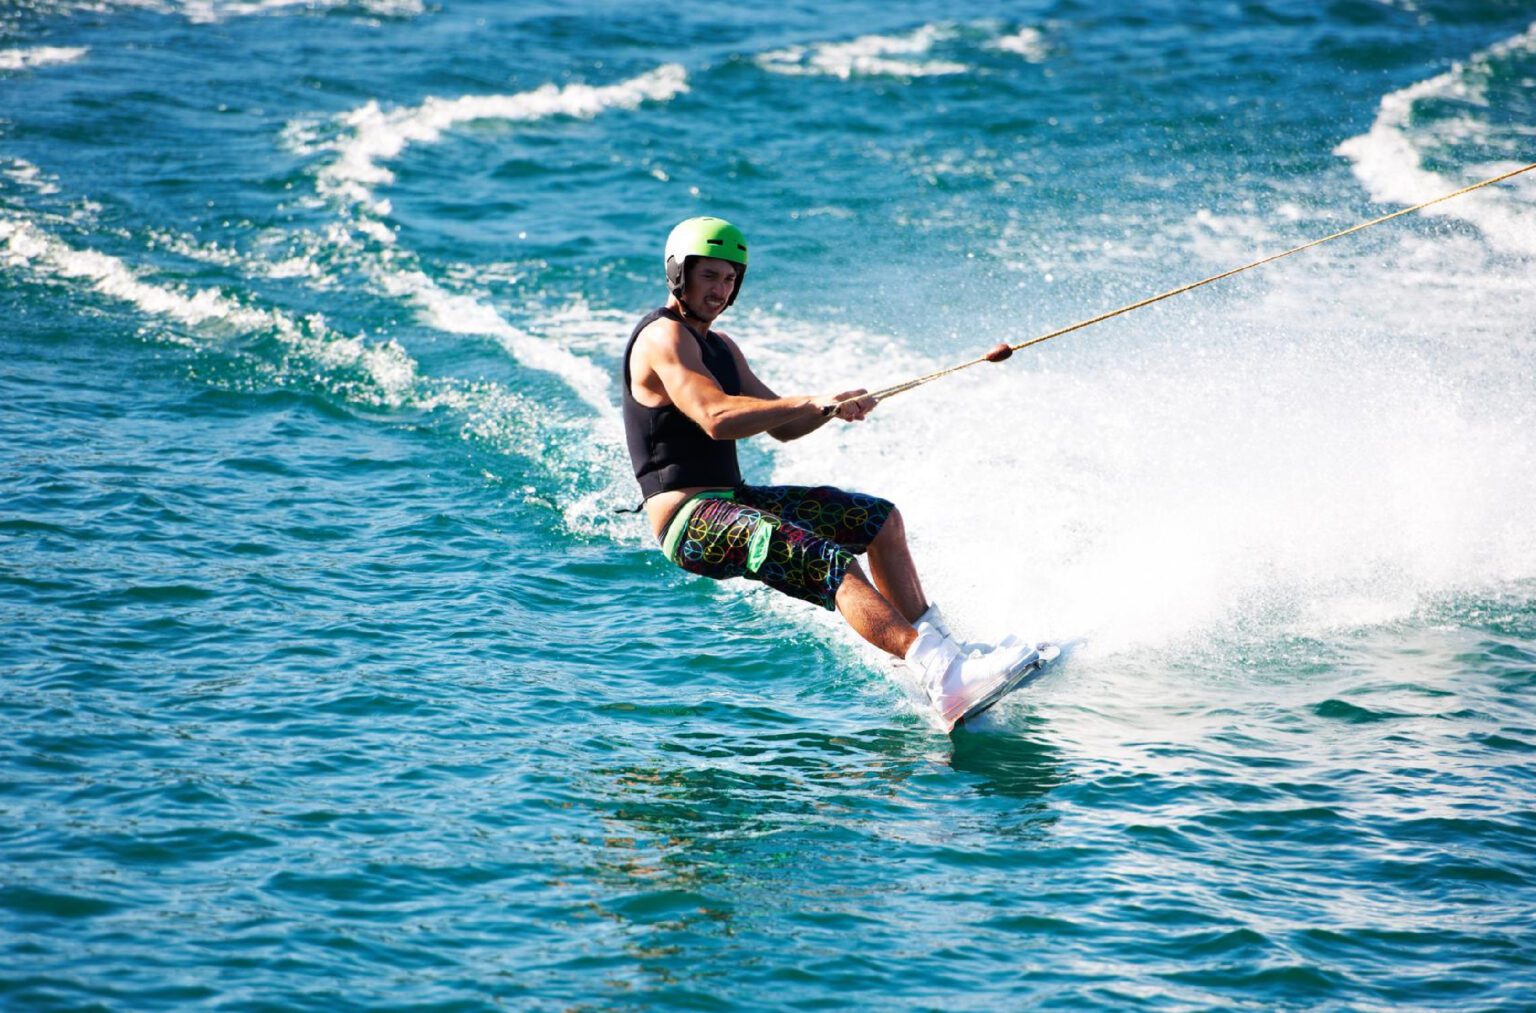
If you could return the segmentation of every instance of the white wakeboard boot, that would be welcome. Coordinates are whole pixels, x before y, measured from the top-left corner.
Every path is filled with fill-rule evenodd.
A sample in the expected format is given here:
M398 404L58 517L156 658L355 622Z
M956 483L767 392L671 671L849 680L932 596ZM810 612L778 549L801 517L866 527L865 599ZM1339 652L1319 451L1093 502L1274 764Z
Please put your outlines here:
M962 720L982 713L1040 666L1041 656L1035 647L1012 638L995 647L968 654L933 626L925 622L918 625L918 636L904 659L921 674L924 689L946 732Z
M960 641L951 631L938 603L930 601L927 608L912 624L918 628L927 623L944 638L954 643L964 655L983 653L991 649L993 645L978 641ZM1018 640L1010 634L997 647Z

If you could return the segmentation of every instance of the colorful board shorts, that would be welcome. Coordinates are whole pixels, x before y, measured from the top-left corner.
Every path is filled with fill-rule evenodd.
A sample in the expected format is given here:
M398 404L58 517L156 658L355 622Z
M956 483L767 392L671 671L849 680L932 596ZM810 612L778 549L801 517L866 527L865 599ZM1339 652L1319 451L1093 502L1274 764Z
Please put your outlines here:
M862 554L884 525L895 506L885 499L825 486L742 486L733 490L703 493L686 500L669 523L661 547L667 558L689 572L719 580L737 577L760 581L781 592L834 610L834 598L854 555Z

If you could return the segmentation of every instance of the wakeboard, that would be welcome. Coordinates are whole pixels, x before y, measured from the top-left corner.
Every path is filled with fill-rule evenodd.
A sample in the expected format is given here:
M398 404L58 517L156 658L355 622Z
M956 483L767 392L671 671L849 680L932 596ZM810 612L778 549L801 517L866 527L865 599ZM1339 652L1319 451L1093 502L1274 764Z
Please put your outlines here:
M985 696L979 699L963 714L942 729L947 732L976 719L989 711L1006 696L1029 685L1043 674L1046 670L1084 642L1081 637L1061 642L1039 642L1035 648L1035 657L1010 677L1002 681ZM934 715L942 727L946 720L940 715Z

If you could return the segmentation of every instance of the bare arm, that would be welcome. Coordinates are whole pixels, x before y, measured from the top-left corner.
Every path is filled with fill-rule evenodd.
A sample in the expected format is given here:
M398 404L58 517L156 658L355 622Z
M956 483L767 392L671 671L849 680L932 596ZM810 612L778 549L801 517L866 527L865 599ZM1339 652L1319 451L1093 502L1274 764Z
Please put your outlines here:
M743 395L727 395L704 365L696 343L680 324L664 319L651 324L636 343L631 363L631 376L637 399L643 391L651 397L641 401L669 400L713 439L739 439L798 423L820 423L823 406L836 403L836 398L811 396L777 397L759 382L749 389L743 372Z
M816 415L798 417L767 429L768 433L779 441L790 441L815 432L833 417L843 418L846 422L863 419L873 407L873 402L867 405L860 402L848 405L833 414L824 413L825 407L856 398L865 393L862 388L837 394L831 397L814 399L817 409ZM737 345L730 338L724 338L737 365L744 393L758 398L773 399L778 396L753 373Z

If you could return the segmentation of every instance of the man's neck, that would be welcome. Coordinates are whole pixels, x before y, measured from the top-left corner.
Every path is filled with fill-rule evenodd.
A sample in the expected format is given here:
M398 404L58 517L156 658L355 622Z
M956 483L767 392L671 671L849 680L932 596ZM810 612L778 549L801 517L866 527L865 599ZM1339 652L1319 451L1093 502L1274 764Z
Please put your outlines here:
M682 300L675 296L671 296L668 301L667 308L676 312L686 326L698 336L703 337L707 336L713 323L713 318L707 319L697 316L689 310Z

